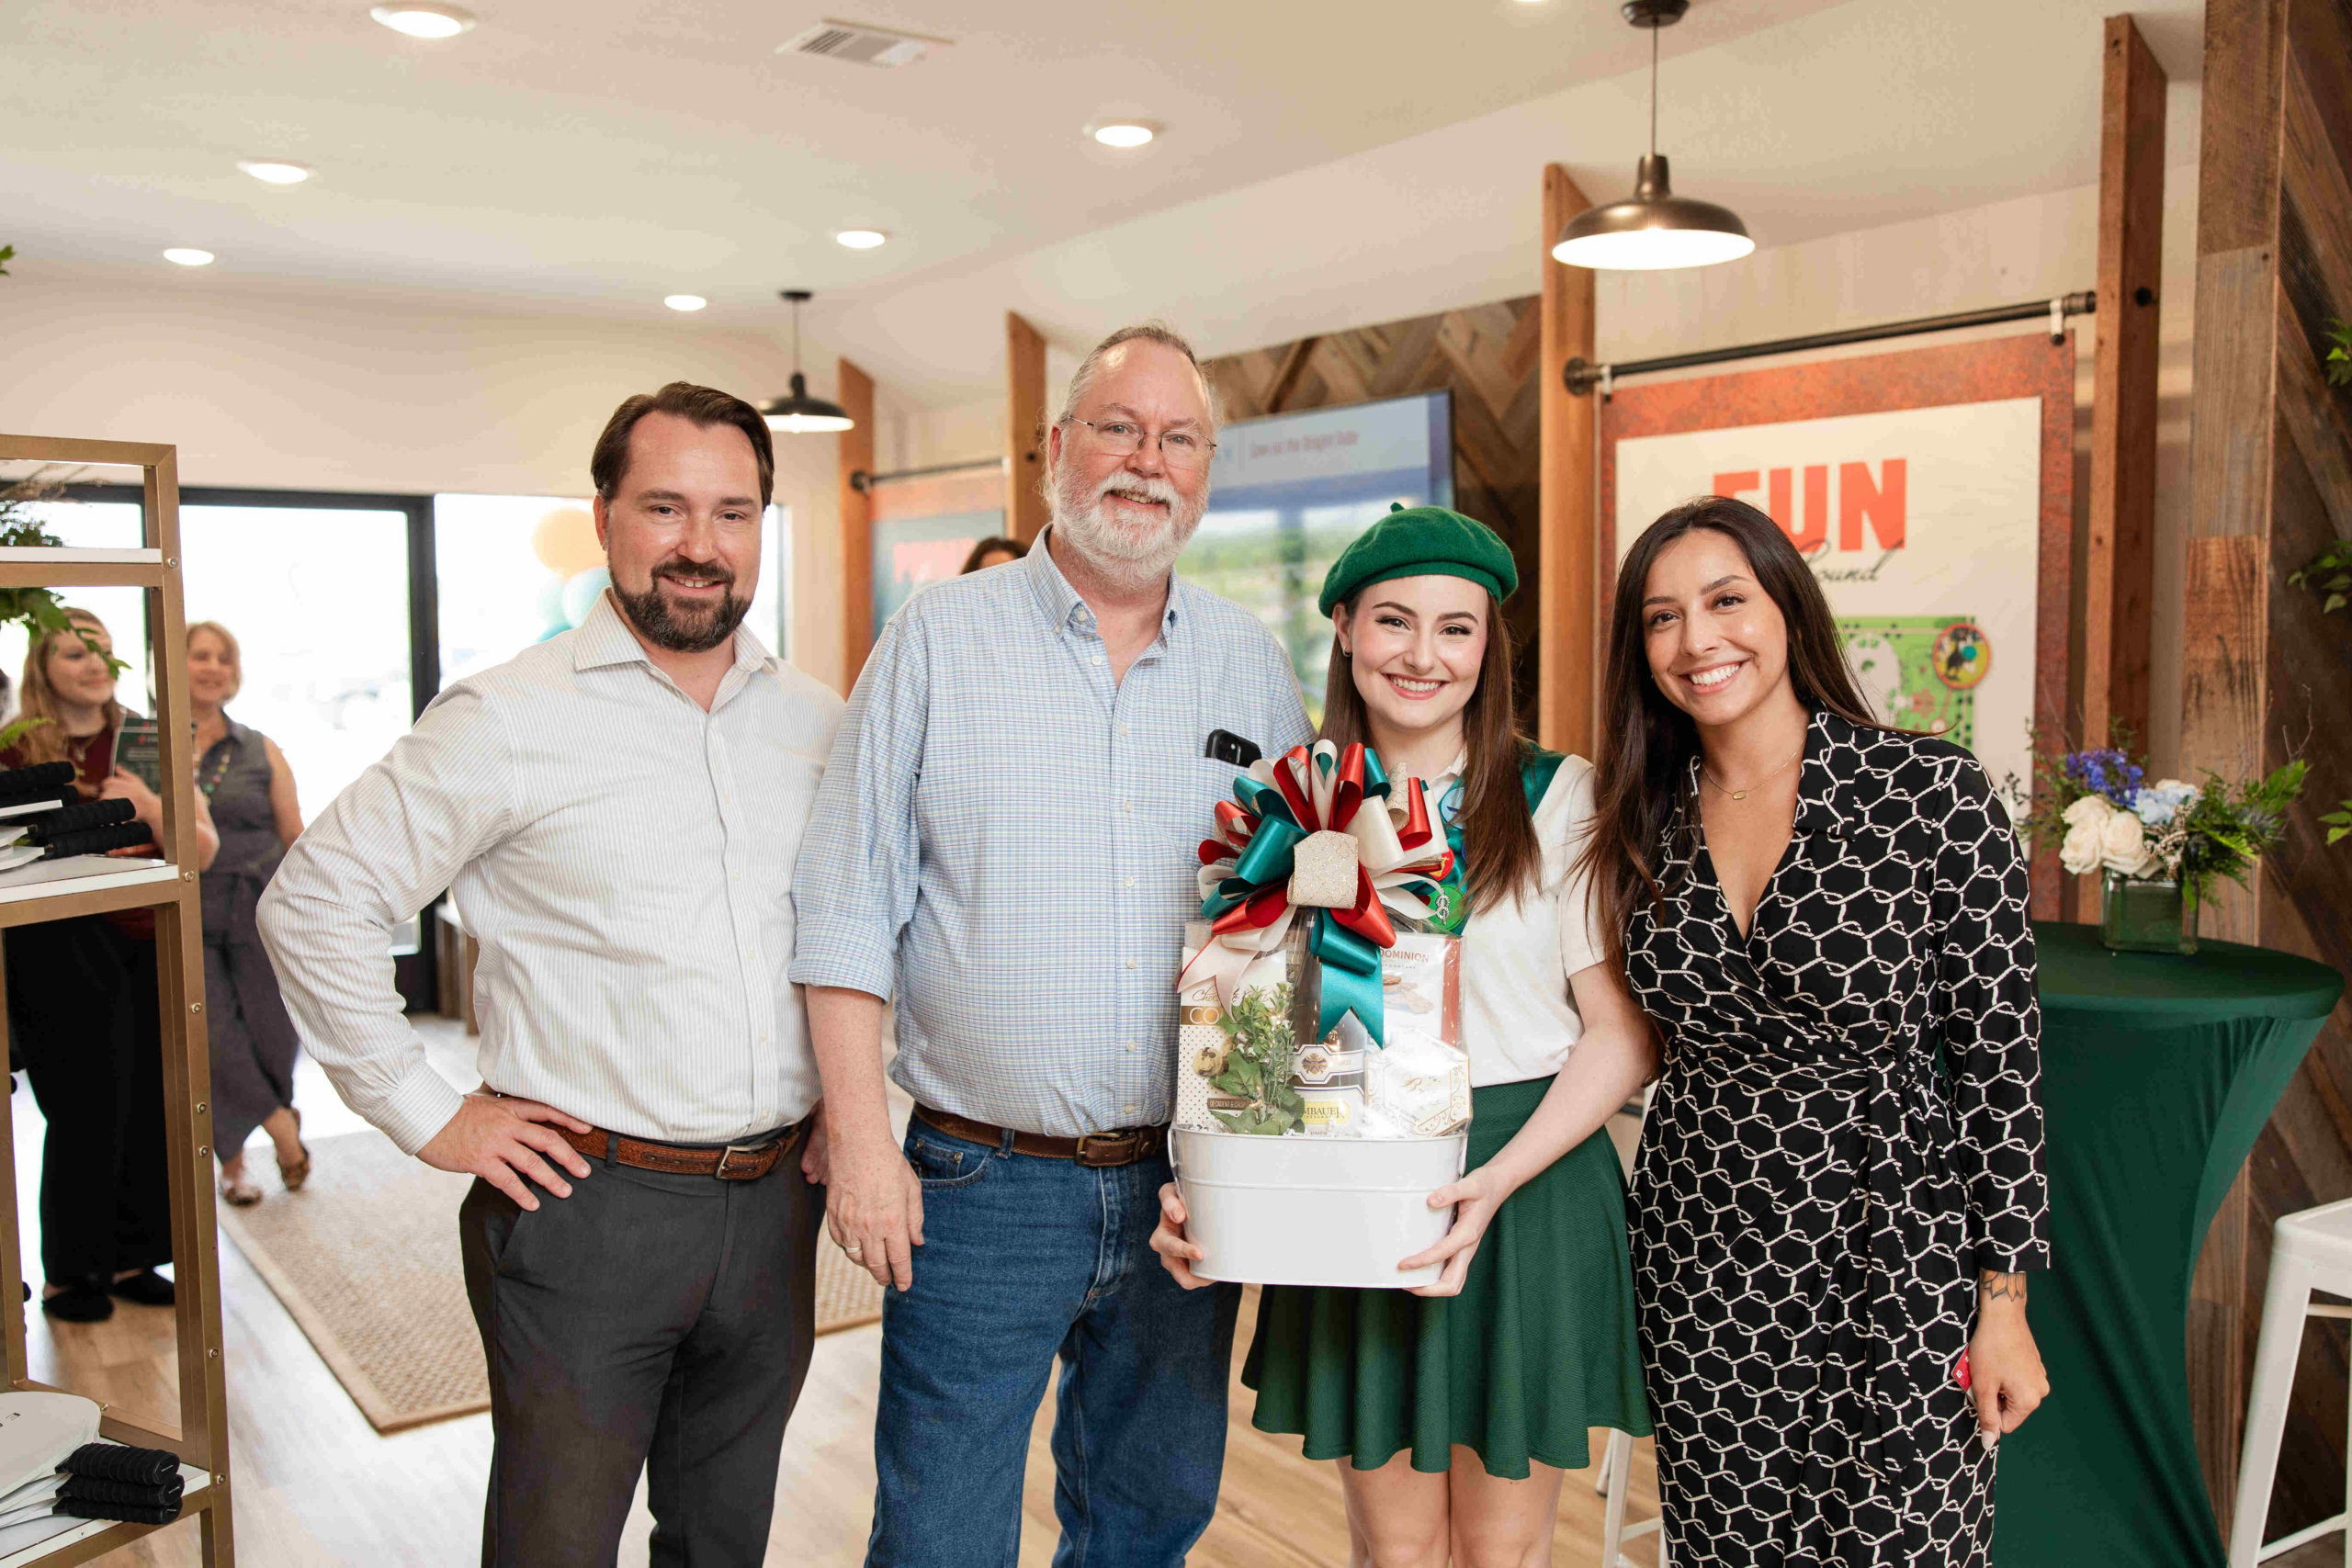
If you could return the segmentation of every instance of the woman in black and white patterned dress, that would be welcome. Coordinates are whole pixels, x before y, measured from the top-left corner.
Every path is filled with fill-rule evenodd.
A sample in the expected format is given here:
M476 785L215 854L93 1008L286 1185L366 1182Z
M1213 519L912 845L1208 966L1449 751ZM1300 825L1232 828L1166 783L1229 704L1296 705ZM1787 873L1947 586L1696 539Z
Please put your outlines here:
M1636 1296L1668 1539L1676 1568L1729 1565L1958 1568L1988 1561L1996 1445L2048 1392L2025 1313L2025 1272L2047 1265L2048 1233L2038 1073L2039 1019L2025 870L2007 817L1980 765L1957 745L1879 728L1856 691L1818 583L1776 524L1742 502L1709 497L1672 511L1644 534L1622 566L1611 637L1593 882L1622 938L1629 983L1667 1039L1667 1066L1645 1125L1634 1191Z

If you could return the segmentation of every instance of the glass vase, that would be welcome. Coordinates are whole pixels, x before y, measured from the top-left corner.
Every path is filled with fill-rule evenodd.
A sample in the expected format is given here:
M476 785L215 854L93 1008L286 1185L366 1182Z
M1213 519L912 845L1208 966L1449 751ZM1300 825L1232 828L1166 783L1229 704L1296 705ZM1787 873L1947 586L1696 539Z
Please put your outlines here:
M2180 884L2172 880L2143 879L2109 870L2104 872L2101 930L2103 945L2116 951L2195 953L2198 950L2197 905L2185 900Z

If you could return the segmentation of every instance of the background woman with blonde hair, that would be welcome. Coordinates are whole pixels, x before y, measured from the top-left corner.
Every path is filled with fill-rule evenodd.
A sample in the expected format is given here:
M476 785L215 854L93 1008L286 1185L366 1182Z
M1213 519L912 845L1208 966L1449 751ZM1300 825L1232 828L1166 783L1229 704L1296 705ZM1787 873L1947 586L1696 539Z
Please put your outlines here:
M114 1297L151 1305L169 1305L175 1287L154 1269L171 1259L170 1209L161 1082L162 1057L153 911L133 909L15 927L5 942L8 1020L15 1049L46 1124L40 1205L45 1311L62 1320L90 1322L111 1316ZM126 798L151 832L160 833L161 800L143 783L115 769L115 744L126 711L116 699L111 638L95 614L69 609L69 629L51 633L29 649L23 675L20 718L38 721L0 759L6 768L62 760L75 766L74 790L85 800ZM219 843L199 795L194 825L199 869L210 863Z
M198 792L208 802L220 839L220 852L202 878L206 995L209 1000L212 1111L223 1199L239 1206L259 1202L263 1191L245 1175L243 1147L256 1126L269 1134L285 1190L299 1190L310 1173L310 1156L300 1138L300 1115L292 1104L293 1071L300 1043L258 933L256 912L261 893L302 826L293 774L277 745L227 716L225 705L242 688L242 653L235 637L218 622L203 621L188 627L187 657Z

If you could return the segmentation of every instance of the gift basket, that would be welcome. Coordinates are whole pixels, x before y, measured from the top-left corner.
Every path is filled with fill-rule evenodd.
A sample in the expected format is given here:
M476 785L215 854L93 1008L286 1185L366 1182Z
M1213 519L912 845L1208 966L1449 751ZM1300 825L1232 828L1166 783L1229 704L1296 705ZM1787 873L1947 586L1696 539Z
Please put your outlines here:
M1400 1271L1396 1263L1443 1237L1452 1211L1428 1207L1427 1197L1462 1174L1470 1111L1469 1062L1460 1044L1460 875L1419 779L1388 780L1373 751L1323 741L1253 765L1216 810L1215 835L1201 845L1202 919L1190 926L1179 980L1176 1108L1169 1142L1204 1279L1266 1283L1395 1287L1434 1282L1439 1268Z

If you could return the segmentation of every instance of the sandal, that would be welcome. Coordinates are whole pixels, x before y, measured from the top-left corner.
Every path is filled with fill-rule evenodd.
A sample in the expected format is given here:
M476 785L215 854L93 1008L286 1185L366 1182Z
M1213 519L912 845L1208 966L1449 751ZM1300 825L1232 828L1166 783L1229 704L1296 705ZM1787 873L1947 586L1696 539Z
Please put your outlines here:
M278 1167L284 1190L289 1192L299 1190L307 1180L311 1169L311 1152L300 1142L301 1113L299 1108L288 1107L295 1122L298 1148L300 1152L299 1159L291 1165L280 1162Z
M254 1205L262 1201L264 1192L241 1170L233 1178L224 1169L221 1174L218 1190L221 1199L232 1206L243 1207Z

